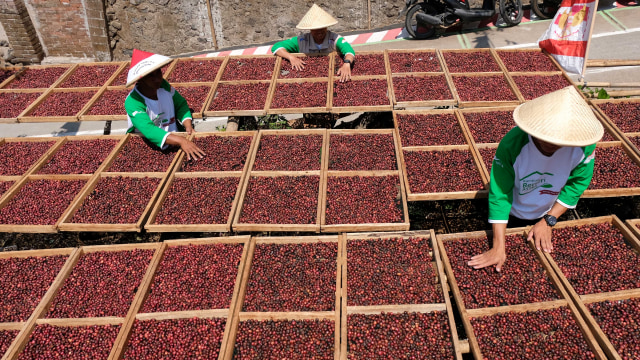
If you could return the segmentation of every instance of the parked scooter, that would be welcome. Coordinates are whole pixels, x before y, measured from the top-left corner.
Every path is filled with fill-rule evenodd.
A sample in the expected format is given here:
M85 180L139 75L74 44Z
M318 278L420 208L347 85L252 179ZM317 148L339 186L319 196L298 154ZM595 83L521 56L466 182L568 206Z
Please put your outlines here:
M421 0L406 0L406 5L403 11L406 11L405 27L408 33L415 39L426 39L432 37L438 28L442 29L446 29L464 22L480 21L493 17L496 13L496 0L484 0L482 8L471 8L467 0ZM499 0L499 10L503 20L509 26L513 26L520 23L523 15L522 4L521 0Z
M548 19L553 18L560 7L562 0L532 0L531 3L531 7L533 11L539 18L544 19Z

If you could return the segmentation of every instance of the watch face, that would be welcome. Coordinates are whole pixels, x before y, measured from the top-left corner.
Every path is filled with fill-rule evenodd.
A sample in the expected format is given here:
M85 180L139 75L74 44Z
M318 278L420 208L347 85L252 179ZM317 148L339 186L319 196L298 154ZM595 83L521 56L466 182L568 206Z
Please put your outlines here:
M549 226L552 226L556 225L557 221L556 217L549 215L545 215L545 220Z

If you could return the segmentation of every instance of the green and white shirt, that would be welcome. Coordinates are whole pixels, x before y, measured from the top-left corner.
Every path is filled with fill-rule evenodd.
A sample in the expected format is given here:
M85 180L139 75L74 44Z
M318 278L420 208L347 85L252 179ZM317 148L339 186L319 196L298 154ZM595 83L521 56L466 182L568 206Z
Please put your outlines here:
M278 42L272 46L271 50L274 55L281 47L285 49L290 53L321 54L327 54L337 50L344 56L348 54L355 56L355 52L350 44L341 36L335 33L328 31L322 44L316 44L311 35L310 32L301 33L299 36Z
M141 94L136 87L130 92L125 101L125 109L127 113L128 125L127 133L135 132L139 132L154 144L163 149L168 146L164 143L170 132L185 131L182 122L188 119L192 119L192 115L188 106L187 101L164 79L161 88L157 90L157 100L150 99Z
M595 152L595 144L584 147L561 147L553 155L548 157L544 155L537 149L530 136L517 126L508 132L500 142L493 161L491 172L489 198L489 223L507 223L510 214L518 218L531 220L539 218L549 211L556 201L568 208L575 208L580 197L590 184L593 175Z

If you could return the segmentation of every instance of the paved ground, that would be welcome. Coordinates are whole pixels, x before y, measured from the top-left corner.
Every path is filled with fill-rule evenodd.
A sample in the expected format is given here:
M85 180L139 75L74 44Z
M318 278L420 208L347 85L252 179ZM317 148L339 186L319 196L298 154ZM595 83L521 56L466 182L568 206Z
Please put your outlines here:
M395 49L422 49L427 48L450 49L479 48L536 48L538 38L548 28L550 20L526 21L515 27L509 28L492 26L478 29L482 24L478 23L466 25L467 30L446 33L434 39L422 40L394 39L354 45L356 51ZM601 1L601 5L597 16L589 55L589 59L640 59L640 6L618 8L614 3ZM49 123L27 124L0 124L0 136L5 137L34 136L58 136L82 134L98 135L103 133L104 121L96 122ZM640 67L589 68L584 78L589 82L609 82L614 83L640 81ZM226 118L211 118L204 121L197 121L196 125L197 131L215 131L216 127L223 126L226 122ZM123 134L126 129L126 121L113 121L112 126L112 134ZM374 33L366 38L385 39L387 35ZM397 36L402 36L401 31L396 31ZM572 76L575 80L578 76Z

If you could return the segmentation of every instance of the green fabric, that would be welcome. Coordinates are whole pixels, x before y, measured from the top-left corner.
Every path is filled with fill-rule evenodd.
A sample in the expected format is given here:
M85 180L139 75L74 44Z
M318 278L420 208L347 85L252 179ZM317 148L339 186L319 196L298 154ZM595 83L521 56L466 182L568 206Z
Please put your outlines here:
M594 144L583 148L584 155L584 160L579 163L571 172L566 184L562 189L558 197L558 200L563 203L572 207L576 206L580 197L590 184L593 174L595 160L593 157L596 145Z
M522 149L529 141L528 135L518 127L513 127L504 137L499 144L491 168L489 198L489 220L508 220L513 200L513 190L515 179L515 172L513 166Z
M292 53L298 53L299 51L298 38L296 37L292 37L292 38L278 42L273 45L271 50L274 55L276 53L275 52L281 48L284 48L287 52Z
M344 38L345 37L340 37L336 43L336 48L343 56L349 53L353 54L355 57L355 52L353 48Z

